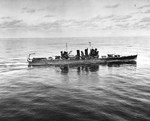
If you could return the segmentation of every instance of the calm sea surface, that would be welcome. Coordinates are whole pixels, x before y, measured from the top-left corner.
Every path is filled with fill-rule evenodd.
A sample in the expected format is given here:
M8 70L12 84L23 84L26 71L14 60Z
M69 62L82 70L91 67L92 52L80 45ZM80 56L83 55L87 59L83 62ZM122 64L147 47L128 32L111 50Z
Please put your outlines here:
M150 121L150 38L146 37L118 37L110 38L76 38L34 39L0 39L0 121L72 121ZM62 70L58 67L28 67L26 62L28 54L33 52L38 53L33 56L44 57L59 55L61 50L65 50L65 43L68 42L68 51L73 50L72 54L76 54L76 49L82 50L88 47L88 42L92 42L92 46L98 48L100 55L105 55L109 53L112 53L124 55L138 54L137 63L135 64L109 65L94 65L78 67L64 67Z

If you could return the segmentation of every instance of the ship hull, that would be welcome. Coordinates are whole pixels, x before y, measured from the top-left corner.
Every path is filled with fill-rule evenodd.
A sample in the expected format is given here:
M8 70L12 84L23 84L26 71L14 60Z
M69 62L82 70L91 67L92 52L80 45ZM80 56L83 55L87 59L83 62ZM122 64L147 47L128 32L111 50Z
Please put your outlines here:
M28 65L31 66L50 66L65 65L79 65L94 64L102 64L117 63L127 63L134 62L136 60L137 56L138 55L132 55L128 56L114 57L102 58L90 59L80 60L82 59L78 60L46 60L48 59L44 60L40 60L35 62L31 60L32 61L28 61Z

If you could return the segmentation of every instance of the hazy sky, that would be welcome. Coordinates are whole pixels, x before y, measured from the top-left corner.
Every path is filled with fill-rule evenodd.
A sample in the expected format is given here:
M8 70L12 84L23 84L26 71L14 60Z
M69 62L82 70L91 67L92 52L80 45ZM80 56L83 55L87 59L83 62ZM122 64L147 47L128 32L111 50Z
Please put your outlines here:
M75 37L98 36L144 36L142 35L150 36L150 0L0 0L0 38L5 37Z

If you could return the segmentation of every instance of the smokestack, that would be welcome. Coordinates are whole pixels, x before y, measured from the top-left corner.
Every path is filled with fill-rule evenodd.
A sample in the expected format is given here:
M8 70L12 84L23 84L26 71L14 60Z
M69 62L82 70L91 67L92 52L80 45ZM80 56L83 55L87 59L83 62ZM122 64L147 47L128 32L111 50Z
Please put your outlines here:
M80 56L80 50L77 50L77 57L79 60Z
M85 49L85 55L87 58L88 54L88 49L89 48Z

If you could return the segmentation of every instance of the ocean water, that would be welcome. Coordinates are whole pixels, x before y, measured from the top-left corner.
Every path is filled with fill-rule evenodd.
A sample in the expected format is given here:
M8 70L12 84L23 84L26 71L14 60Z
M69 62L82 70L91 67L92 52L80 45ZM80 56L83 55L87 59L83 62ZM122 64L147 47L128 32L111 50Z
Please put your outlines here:
M150 121L150 38L146 37L107 37L103 38L37 38L27 39L23 38L11 39L13 38L5 39L0 39L0 121ZM89 47L88 42L92 42L92 47L96 47L99 51L100 55L105 55L109 53L112 53L124 55L138 54L137 63L133 64L111 65L94 65L75 67L66 67L62 68L58 67L29 67L26 61L29 53L35 53L37 54L32 56L45 57L59 55L61 50L65 50L65 43L68 43L68 51L73 50L72 54L75 54L77 49L82 50Z

